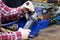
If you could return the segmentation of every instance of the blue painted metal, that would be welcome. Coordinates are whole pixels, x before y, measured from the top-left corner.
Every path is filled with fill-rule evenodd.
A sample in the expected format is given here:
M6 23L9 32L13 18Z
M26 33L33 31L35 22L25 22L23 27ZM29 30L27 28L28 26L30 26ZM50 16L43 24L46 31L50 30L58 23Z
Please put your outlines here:
M31 29L30 27L31 30L30 37L32 37L36 36L41 29L47 28L50 23L50 20L39 20L41 21L36 21L38 22L34 23L34 25L32 25ZM25 22L23 21L21 21L18 23L19 27L22 27L23 28ZM21 22L23 23L20 23Z

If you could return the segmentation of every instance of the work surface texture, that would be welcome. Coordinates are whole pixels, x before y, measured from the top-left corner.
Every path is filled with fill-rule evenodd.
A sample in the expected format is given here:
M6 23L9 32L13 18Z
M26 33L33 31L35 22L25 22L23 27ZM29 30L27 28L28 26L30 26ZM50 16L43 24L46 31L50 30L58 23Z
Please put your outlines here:
M60 40L60 25L52 25L47 28L40 31L38 36L34 38L30 38L29 40Z

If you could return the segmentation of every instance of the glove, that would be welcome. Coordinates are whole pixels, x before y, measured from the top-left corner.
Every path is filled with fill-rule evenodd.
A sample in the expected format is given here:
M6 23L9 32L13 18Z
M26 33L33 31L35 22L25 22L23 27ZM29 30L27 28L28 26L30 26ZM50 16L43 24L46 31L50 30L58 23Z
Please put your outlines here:
M18 32L19 31L20 31L22 35L22 39L27 39L31 31L30 29L25 29L19 28Z

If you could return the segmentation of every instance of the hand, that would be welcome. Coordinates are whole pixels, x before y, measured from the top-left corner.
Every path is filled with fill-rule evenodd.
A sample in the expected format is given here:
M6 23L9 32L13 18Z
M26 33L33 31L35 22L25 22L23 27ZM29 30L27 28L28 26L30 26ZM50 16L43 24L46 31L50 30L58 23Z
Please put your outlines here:
M20 31L22 35L22 39L27 39L31 31L32 30L26 29L19 28L18 32L19 31Z
M26 8L22 8L24 9L21 9L23 13L28 13L30 11Z

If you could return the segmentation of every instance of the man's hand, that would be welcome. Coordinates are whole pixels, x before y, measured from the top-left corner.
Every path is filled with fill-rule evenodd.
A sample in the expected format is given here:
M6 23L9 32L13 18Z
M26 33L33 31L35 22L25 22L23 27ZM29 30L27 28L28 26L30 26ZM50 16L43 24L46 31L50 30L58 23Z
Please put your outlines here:
M30 35L31 30L27 29L18 28L20 29L17 31L20 31L22 35L22 39L28 39L29 33Z

